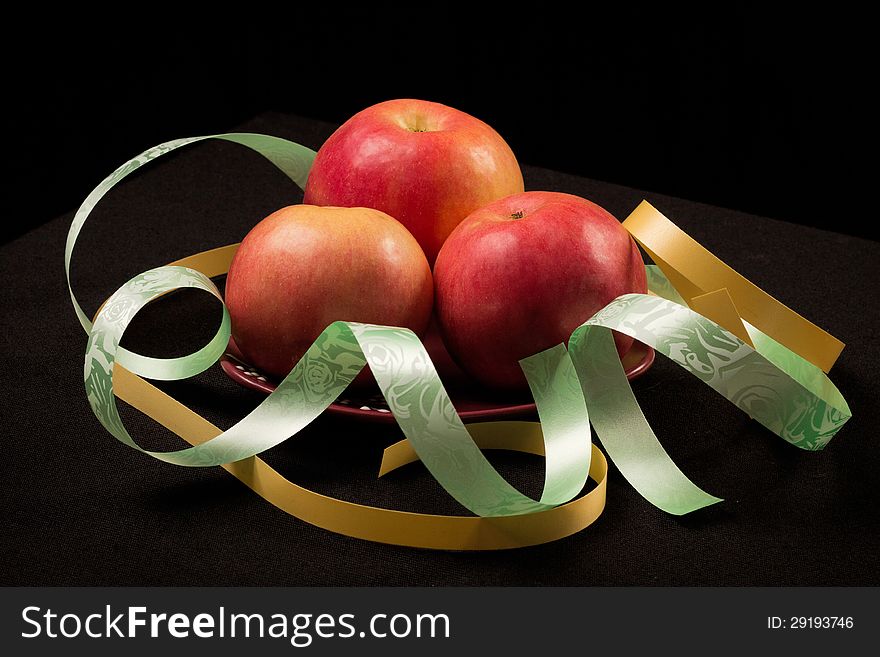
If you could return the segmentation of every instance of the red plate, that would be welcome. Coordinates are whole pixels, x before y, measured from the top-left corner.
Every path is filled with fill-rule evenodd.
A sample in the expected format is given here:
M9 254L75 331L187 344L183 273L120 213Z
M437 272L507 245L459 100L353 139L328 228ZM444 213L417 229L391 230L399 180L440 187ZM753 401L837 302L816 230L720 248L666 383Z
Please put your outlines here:
M460 416L465 421L505 419L527 416L535 413L536 408L531 396L494 393L482 387L465 374L453 361L446 350L438 332L431 327L423 341ZM394 417L374 383L372 387L349 388L327 409L329 413L352 416L369 421L394 423ZM272 377L263 374L247 363L231 339L227 352L220 361L223 371L234 381L242 386L268 394L275 390L276 384ZM635 342L623 359L623 364L628 379L633 380L648 370L654 362L655 353L652 348L639 342Z

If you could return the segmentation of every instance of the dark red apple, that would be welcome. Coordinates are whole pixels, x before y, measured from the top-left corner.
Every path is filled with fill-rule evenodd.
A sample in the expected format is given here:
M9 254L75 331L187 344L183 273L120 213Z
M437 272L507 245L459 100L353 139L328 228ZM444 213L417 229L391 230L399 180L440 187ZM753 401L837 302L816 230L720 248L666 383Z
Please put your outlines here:
M431 272L423 252L413 236L398 222L383 212L365 208L344 208L297 205L281 209L257 224L244 239L234 258L227 277L225 298L230 314L234 339L245 358L259 369L280 378L286 376L324 328L334 321L343 320L406 327L422 334L431 316L433 289Z
M527 384L517 361L567 340L573 330L620 294L647 291L644 265L636 244L617 219L595 203L573 195L551 192L526 192L500 199L475 211L456 228L443 245L434 267L435 307L446 346L457 363L476 380L497 389L523 389ZM622 356L630 347L633 339L615 333L616 344Z
M379 103L360 112L344 123L320 148L309 175L303 202L316 205L359 206L380 209L401 222L416 238L432 265L447 235L471 212L491 201L523 190L523 179L514 153L495 130L475 117L441 104L421 100L401 99Z

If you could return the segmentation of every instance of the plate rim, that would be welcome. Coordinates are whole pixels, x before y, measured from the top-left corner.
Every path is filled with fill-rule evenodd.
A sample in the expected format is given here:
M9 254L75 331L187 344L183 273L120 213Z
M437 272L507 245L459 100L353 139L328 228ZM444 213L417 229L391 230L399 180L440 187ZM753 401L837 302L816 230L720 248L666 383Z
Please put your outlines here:
M225 375L236 384L268 395L277 387L263 377L262 379L245 373L245 367L257 371L238 354L232 342L220 359L221 368ZM463 421L473 420L509 419L536 413L536 403L532 402L513 404L492 408L457 411ZM326 411L334 415L378 422L397 423L391 410L366 409L339 403L335 401L327 407ZM631 381L641 376L650 369L656 358L656 351L650 346L639 342L646 350L645 356L627 373L627 379Z

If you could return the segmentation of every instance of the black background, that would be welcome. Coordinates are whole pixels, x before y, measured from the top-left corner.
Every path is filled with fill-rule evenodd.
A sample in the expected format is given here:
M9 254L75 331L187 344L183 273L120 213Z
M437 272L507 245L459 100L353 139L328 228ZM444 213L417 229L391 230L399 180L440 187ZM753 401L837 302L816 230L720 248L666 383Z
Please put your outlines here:
M33 585L880 585L880 509L877 382L880 378L880 300L874 282L880 274L880 243L525 166L526 186L583 195L623 217L646 197L694 238L785 303L848 344L830 375L850 403L854 415L823 452L805 452L782 441L672 362L661 357L633 386L640 405L670 456L695 483L726 501L680 518L651 507L610 465L606 511L593 526L573 536L544 546L494 553L437 552L382 545L333 534L290 517L251 493L220 468L178 468L137 453L110 437L90 412L83 389L82 367L86 338L70 307L62 265L69 213L0 248L0 308L11 309L0 317L4 432L0 495L0 583ZM302 199L289 180L251 151L233 144L214 141L180 150L119 185L95 209L77 242L72 269L72 285L88 315L123 281L154 266L194 252L234 242L270 210ZM375 425L326 415L286 442L260 455L294 483L341 499L402 510L438 513L463 512L419 464L411 465L376 481L382 449L401 436L393 425ZM219 306L204 294L180 292L145 308L125 334L125 345L141 354L166 357L190 353L214 335ZM197 378L158 385L220 427L229 428L265 397L231 382L216 365ZM333 125L269 112L240 126L245 130L275 134L314 147L329 135ZM539 495L543 481L543 462L534 456L489 454L504 476L527 494ZM123 407L124 422L138 443L149 449L178 449L182 443L136 411ZM803 608L779 614L843 614L844 610Z
M852 193L859 167L853 160L867 136L864 95L869 75L859 76L864 46L857 29L865 17L843 14L769 11L766 7L741 5L713 12L652 8L598 9L588 5L577 13L452 5L404 6L387 3L363 3L353 6L326 3L318 8L215 19L204 25L178 23L176 17L135 12L132 19L103 28L73 27L63 20L16 24L4 44L11 179L11 219L3 224L11 237L74 207L105 174L142 149L168 139L225 130L262 111L276 110L339 123L367 105L393 97L417 97L448 103L488 121L507 139L522 162L787 220L860 235L872 234L872 224L861 219L861 199Z
M857 176L861 163L843 156L865 148L868 124L856 119L869 78L858 76L857 16L769 16L747 9L724 17L629 11L477 21L459 9L377 6L368 11L334 8L295 18L266 15L263 28L232 17L221 27L127 26L92 35L62 24L32 32L6 60L13 117L8 125L12 176L5 227L26 234L0 249L4 459L0 460L0 583L25 585L410 584L436 585L583 584L843 585L880 583L880 491L877 487L880 359L877 282L880 244L666 196L659 192L844 232L868 233L857 212L874 194ZM854 417L821 454L803 452L776 438L673 364L661 359L633 386L643 409L675 462L698 484L726 501L680 519L648 505L611 465L606 512L589 530L546 546L489 554L420 551L368 543L323 531L285 515L249 493L219 469L176 468L135 453L106 434L91 414L81 388L84 335L70 310L62 264L69 213L102 177L128 157L164 139L241 127L319 146L337 123L364 105L393 96L422 96L456 105L494 124L520 155L528 188L566 191L592 198L622 219L644 197L737 270L848 344L831 375L852 406ZM130 276L183 255L234 241L269 211L302 198L281 175L244 148L214 142L185 149L131 177L98 205L76 248L72 279L87 314ZM378 483L374 477L382 448L400 435L393 429L323 417L295 438L263 456L294 482L345 499L412 511L461 512L423 469L414 464ZM218 309L203 298L180 294L158 303L132 325L129 347L156 357L178 355L212 335ZM229 427L263 398L232 383L215 366L196 379L162 387L221 427ZM537 460L493 455L500 471L525 492L538 493L543 473ZM147 448L171 449L179 444L139 414L122 410L131 433ZM781 613L834 614L839 610L798 609ZM285 112L330 119L327 123L298 118ZM579 174L555 173L532 163Z

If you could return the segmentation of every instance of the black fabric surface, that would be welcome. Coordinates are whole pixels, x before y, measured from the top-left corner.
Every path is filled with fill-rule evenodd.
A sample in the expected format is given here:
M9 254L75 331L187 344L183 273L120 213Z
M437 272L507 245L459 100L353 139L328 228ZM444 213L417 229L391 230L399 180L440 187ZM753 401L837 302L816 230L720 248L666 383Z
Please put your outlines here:
M0 554L0 583L59 585L514 585L797 585L880 584L877 402L880 244L526 166L526 187L578 193L597 202L622 219L645 197L713 252L781 300L849 344L831 375L853 408L854 417L822 453L803 452L769 433L712 391L663 358L633 386L645 412L673 459L698 484L726 501L683 518L668 516L644 501L611 465L606 512L593 526L576 535L544 546L494 553L433 552L370 543L329 533L286 515L263 501L219 468L194 469L171 466L132 451L107 434L89 411L81 380L85 337L67 298L62 263L69 213L1 248L3 439ZM251 226L277 207L301 201L301 193L270 165L245 148L219 141L190 147L144 169L108 195L86 224L74 255L73 284L87 314L131 275L187 254L240 240ZM378 481L375 476L383 447L400 437L396 428L322 417L299 436L265 454L266 460L295 482L341 498L407 510L460 513L459 509L417 463ZM214 333L220 307L205 295L178 293L146 310L126 336L126 345L153 355L179 355ZM230 382L216 366L198 378L161 386L220 426L229 427L263 398ZM318 148L333 127L287 115L266 114L242 128L281 136ZM492 455L502 472L526 492L538 493L544 473L538 458ZM122 409L130 431L144 447L173 448L181 444L136 411Z

